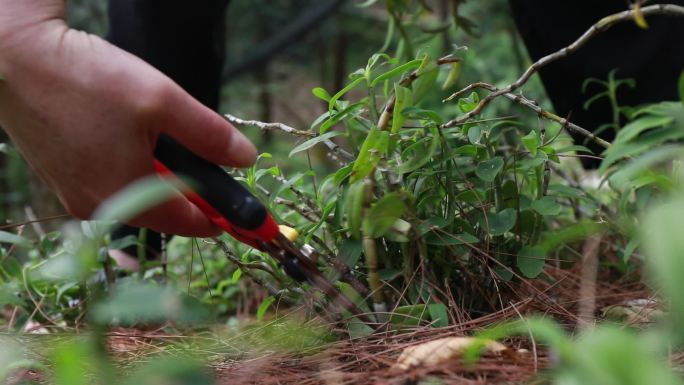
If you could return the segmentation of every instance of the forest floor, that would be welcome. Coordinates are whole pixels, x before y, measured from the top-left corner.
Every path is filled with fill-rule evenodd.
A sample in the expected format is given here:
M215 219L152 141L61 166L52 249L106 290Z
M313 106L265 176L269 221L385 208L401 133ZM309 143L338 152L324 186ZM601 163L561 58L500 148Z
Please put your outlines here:
M403 332L383 332L356 339L343 339L309 350L290 352L280 349L258 349L246 354L210 354L210 365L218 384L376 384L380 385L427 384L516 384L543 383L544 373L554 362L554 354L530 338L515 338L502 341L511 354L485 353L476 363L468 363L458 356L436 365L419 365L406 369L397 369L395 363L405 348L448 337L470 336L479 331L505 321L513 321L526 315L541 314L552 317L571 331L579 330L596 321L616 320L624 325L640 327L651 322L651 314L662 313L653 294L639 277L638 273L597 275L590 292L585 291L587 284L580 267L570 269L546 268L547 279L525 281L517 287L507 306L496 312L477 318L471 318L463 312L455 324L441 329L427 326ZM110 333L109 349L124 367L133 367L159 354L173 353L179 341L196 338L188 335L173 335L156 330L116 329ZM20 384L22 380L32 380L42 383L41 374L25 370L11 378L8 384ZM589 314L580 315L587 300L594 311ZM684 363L684 354L672 356L675 365ZM582 297L589 292L591 298Z

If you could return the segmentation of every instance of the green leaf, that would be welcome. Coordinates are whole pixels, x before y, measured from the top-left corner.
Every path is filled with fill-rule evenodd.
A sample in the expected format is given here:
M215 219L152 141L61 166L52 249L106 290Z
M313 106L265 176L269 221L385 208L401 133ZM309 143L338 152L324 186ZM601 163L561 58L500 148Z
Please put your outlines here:
M333 112L329 111L326 111L326 112L317 117L311 125L310 128L312 130L319 125L323 124L323 123L328 121L331 116L332 116L334 111Z
M419 67L423 63L423 59L415 59L411 61L399 66L380 75L371 82L371 87L375 87L378 83L392 78Z
M342 293L348 297L363 313L371 313L371 311L363 297L356 292L351 285L343 282L338 282L336 284ZM367 336L373 333L375 330L363 322L356 317L352 317L348 324L349 331L351 338L358 338ZM341 311L348 317L352 315L346 310Z
M0 231L0 243L14 244L15 245L28 248L32 246L32 242L25 238L21 236L11 233L3 231Z
M466 113L470 112L476 108L480 101L479 96L476 92L472 92L467 98L462 98L458 99L457 105L459 109L462 113Z
M557 194L554 194L560 197L577 198L582 198L586 197L586 192L580 189L564 185L558 184L550 184L548 190Z
M442 117L435 111L431 110L427 110L416 107L405 107L402 111L402 113L407 119L425 120L438 125L443 123Z
M482 136L482 131L481 127L477 126L473 126L468 129L468 139L470 143L476 145L480 144L480 140Z
M442 86L442 90L446 90L455 84L458 80L460 76L462 66L460 61L451 64L451 68L450 69L447 77L444 82Z
M659 146L667 142L681 139L684 135L684 130L674 129L670 127L664 127L655 129L643 134L638 141L627 143L614 143L604 154L604 158L599 169L599 174L605 173L608 168L621 159L627 157L634 157L640 154L653 149L655 146Z
M517 214L515 209L511 208L507 208L498 213L488 213L487 218L487 223L481 222L481 225L485 228L487 228L486 224L490 225L488 227L490 235L494 236L498 236L502 235L511 230L514 226L516 222Z
M111 241L106 247L110 250L119 250L124 249L131 246L138 246L138 236L134 235L128 235L128 236Z
M10 282L0 285L0 306L4 307L9 305L14 306L23 306L25 301L19 296L19 292L23 290L19 288L18 282L14 281L15 282ZM3 370L0 366L0 372ZM0 381L2 378L0 376Z
M684 103L684 71L681 72L678 83L678 90L680 99L683 105Z
M402 127L406 118L402 113L403 109L408 106L411 106L412 102L412 91L408 88L402 86L397 83L395 85L395 102L394 109L392 117L393 119L391 129L392 134L398 133Z
M366 103L364 102L358 102L345 107L343 110L336 113L334 111L332 115L328 113L329 118L322 124L319 130L320 134L325 134L329 129L343 120L362 110Z
M386 282L390 282L400 276L402 272L402 270L389 268L387 268L379 270L379 276L382 281Z
M430 143L426 145L425 141L419 142L407 148L402 155L402 158L405 158L407 153L414 155L407 161L400 164L395 171L398 174L404 174L412 172L418 169L427 163L434 155L439 147L440 143L439 133L437 127L430 127L431 136L425 140Z
M312 90L313 95L324 101L329 102L331 98L330 94L324 89L320 87L317 87Z
M359 181L354 183L348 188L345 200L345 209L349 230L352 236L357 239L361 238L362 215L366 189L367 185L364 181Z
M276 298L272 296L269 296L262 302L257 310L256 316L258 320L262 320L265 314L270 307L275 301Z
M543 216L554 216L560 214L562 207L553 197L546 196L538 200L532 201L531 206L536 212Z
M120 281L114 289L107 301L96 304L92 310L93 319L99 324L104 325L116 322L125 325L130 325L140 322L159 322L168 320L188 325L207 321L208 313L207 309L194 299L168 288L149 283L142 283L131 281Z
M497 157L490 159L482 162L478 164L476 171L476 175L481 179L487 182L493 182L498 174L500 173L504 165L504 161L502 157Z
M626 125L619 131L615 141L617 143L623 143L633 139L645 131L652 128L664 126L669 124L673 121L673 117L668 116L649 115L638 119Z
M421 321L425 321L428 315L426 305L422 304L417 304L415 305L410 305L397 307L390 315L389 322L395 326L401 327L418 326Z
M546 260L546 256L543 248L539 247L525 246L518 252L517 261L517 266L526 278L536 278L542 271Z
M296 154L303 151L307 150L318 144L337 136L343 135L343 132L336 131L332 131L315 137L304 142L295 147L289 154L289 158Z
M637 237L633 237L635 238L630 239L624 250L622 254L622 260L624 263L628 263L631 257L634 253L637 248L641 246L641 240Z
M381 158L385 156L389 146L389 131L381 131L374 127L370 132L363 143L358 157L354 163L351 179L352 183L366 178L376 167Z
M555 249L560 245L582 239L584 239L593 234L599 233L605 230L605 224L603 224L585 220L573 225L568 226L545 233L540 243L538 244L547 254Z
M232 276L231 281L234 284L236 284L239 280L241 278L243 271L239 268L235 270Z
M335 108L337 101L348 92L363 82L366 78L360 77L353 81L329 99L329 112L332 113Z
M133 182L109 198L98 207L93 215L96 220L117 220L124 222L165 201L177 195L177 189L183 190L184 186L180 181L167 179L161 180L156 176L151 176L146 178ZM190 179L189 183L193 184Z
M353 269L357 263L363 251L362 242L357 239L345 239L339 249L337 257L347 265L351 269Z
M52 375L54 384L59 385L86 385L90 383L89 379L89 364L95 352L91 351L94 344L81 340L71 340L67 339L66 342L59 343L51 352L51 362L54 368Z
M681 233L681 222L684 215L684 201L680 198L649 209L640 227L641 233L639 237L643 241L644 254L648 256L647 260L652 276L652 282L657 283L656 289L669 301L669 309L671 313L671 325L681 325L684 320L684 280L682 276L684 272L684 258L682 258L682 250L684 250L684 237ZM673 343L680 344L684 339L684 329L677 327L672 330L676 335L677 339Z
M449 320L447 308L444 304L429 304L428 309L430 314L430 318L432 322L434 327L445 327L449 325Z
M346 179L351 175L353 167L353 163L352 165L348 165L341 168L336 172L335 173L333 179L335 187L336 186L340 186L344 181Z
M557 154L562 154L570 152L583 152L591 154L595 153L588 148L584 146L578 145L572 145L570 146L563 147L557 150Z
M365 216L363 224L363 231L364 235L374 238L382 237L386 232L390 230L396 221L402 216L406 209L406 205L401 196L397 193L391 193L386 195L372 206Z
M410 223L399 218L392 226L391 231L386 232L384 236L387 240L394 242L403 243L410 241L409 237L409 233L412 227Z
M155 384L194 385L215 385L214 377L207 371L204 364L193 356L188 354L184 354L177 357L169 357L165 356L157 357L149 362L135 366L135 370L132 375L127 375L125 382L116 381L117 384L126 385Z
M416 229L418 235L421 236L427 234L427 233L437 229L441 229L445 227L451 223L448 219L441 217L431 217L425 221L420 223Z
M476 156L478 152L478 149L476 145L471 144L467 144L460 147L455 150L454 149L454 154L457 155L471 156L472 157Z
M430 245L441 246L450 246L466 244L476 244L480 242L478 238L468 233L454 234L450 234L443 232L434 232L426 236L426 243Z
M414 82L412 86L413 92L413 103L416 104L420 102L426 95L432 91L438 77L439 73L439 68L435 68L421 74Z
M625 184L629 182L635 183L637 178L642 177L644 173L651 172L653 166L666 161L671 160L684 155L684 149L679 145L664 145L646 152L642 155L635 158L625 164L616 172L610 178L611 185L623 188Z
M550 160L556 163L560 163L560 160L555 149L556 148L554 148L550 146L545 146L540 148L540 150L544 152L548 158Z
M523 144L531 154L532 156L536 156L537 151L540 145L540 140L538 135L535 130L531 130L529 134L521 138Z

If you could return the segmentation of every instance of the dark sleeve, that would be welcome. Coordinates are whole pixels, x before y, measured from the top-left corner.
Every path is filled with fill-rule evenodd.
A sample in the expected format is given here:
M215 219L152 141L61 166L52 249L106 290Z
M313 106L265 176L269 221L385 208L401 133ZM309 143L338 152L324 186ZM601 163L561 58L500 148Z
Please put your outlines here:
M141 58L167 75L194 97L213 110L218 109L222 67L224 62L225 46L225 11L229 0L109 0L109 23L108 40L115 45ZM149 258L156 258L161 250L162 242L160 234L148 230L146 246ZM130 235L138 235L138 229L123 225L114 231L111 238L118 239ZM132 256L137 255L137 247L133 246L123 250Z
M196 98L213 109L218 108L221 73L225 51L225 11L229 0L203 0L199 1L181 0L109 0L109 25L108 40L121 48L138 56L163 72Z
M645 103L677 99L677 79L684 66L684 18L659 15L647 18L648 30L639 29L633 22L619 24L599 35L575 53L542 69L539 74L558 115L570 117L572 121L590 130L596 130L599 126L612 121L610 104L604 100L593 104L589 110L583 110L583 102L601 90L593 85L584 95L581 89L584 80L592 77L605 80L612 69L619 69L616 76L620 78L635 78L636 89L625 87L619 90L618 99L621 105L633 106ZM587 0L565 1L533 0L510 0L515 22L533 61L572 43L592 25L603 17L626 9L626 2L622 0ZM667 3L684 4L684 0L674 0ZM598 153L602 152L600 147L592 147ZM612 135L603 135L610 140Z

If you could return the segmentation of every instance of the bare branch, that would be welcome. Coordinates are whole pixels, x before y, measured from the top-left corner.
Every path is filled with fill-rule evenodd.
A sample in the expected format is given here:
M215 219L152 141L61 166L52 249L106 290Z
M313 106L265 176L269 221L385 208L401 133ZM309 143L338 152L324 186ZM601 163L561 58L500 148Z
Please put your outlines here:
M269 123L252 120L245 120L229 114L224 114L225 119L229 122L236 125L256 127L263 131L280 131L292 135L307 138L313 138L319 136L319 135L313 132L299 130L282 123ZM322 141L328 148L332 158L340 163L345 163L336 156L338 156L353 160L354 156L351 153L347 152L331 140Z
M514 102L530 109L537 113L541 117L559 123L564 128L572 132L583 136L606 148L610 146L610 143L602 139L586 129L579 126L557 115L543 109L534 101L526 98L519 94L515 94L510 92L500 94ZM492 92L492 94L500 92L500 90L494 86L490 84L482 82L478 82L472 84L460 91L458 91L444 101L450 100L464 93L477 88L483 88Z
M603 18L589 28L584 34L571 44L559 50L540 59L531 65L522 75L519 79L507 86L494 92L482 99L475 109L457 118L444 123L440 128L446 128L462 124L482 112L484 108L496 98L516 90L523 86L531 77L534 74L544 67L551 63L568 56L576 51L597 35L605 31L616 24L627 21L632 21L634 16L634 9L617 13ZM643 16L660 15L684 16L684 7L672 4L654 4L640 9ZM605 147L608 143L604 141L598 143Z
M251 271L255 266L249 266L241 261L238 257L234 255L226 243L217 238L213 238L213 240L220 248L228 259L242 270L242 272L258 285L266 289L270 295L276 296L280 294L280 291L278 290L269 283L257 276ZM274 272L262 265L262 267L257 268L266 272L282 284Z
M393 94L388 100L378 121L377 126L378 130L386 130L393 115L396 102L396 94ZM419 70L418 70L412 72L400 81L400 86L409 87L420 75ZM460 62L460 58L449 55L436 60L436 65L442 65Z
M284 124L280 123L267 123L254 120L244 120L235 116L228 114L224 114L224 116L230 123L241 126L249 126L256 127L263 131L281 131L290 134L310 138L317 136L315 133L306 131L298 130L294 128Z

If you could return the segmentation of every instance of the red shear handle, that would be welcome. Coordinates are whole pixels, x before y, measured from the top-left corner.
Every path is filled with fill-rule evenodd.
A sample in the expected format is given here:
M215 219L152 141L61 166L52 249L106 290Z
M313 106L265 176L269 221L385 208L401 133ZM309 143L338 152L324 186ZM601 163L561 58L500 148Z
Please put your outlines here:
M275 239L279 232L278 226L265 207L259 200L221 168L195 155L187 149L167 136L161 134L155 152L155 170L162 176L175 178L179 177L188 179L192 184L193 188L185 188L184 195L204 213L216 225L227 232L240 241L253 247L259 248L258 241L269 243Z

